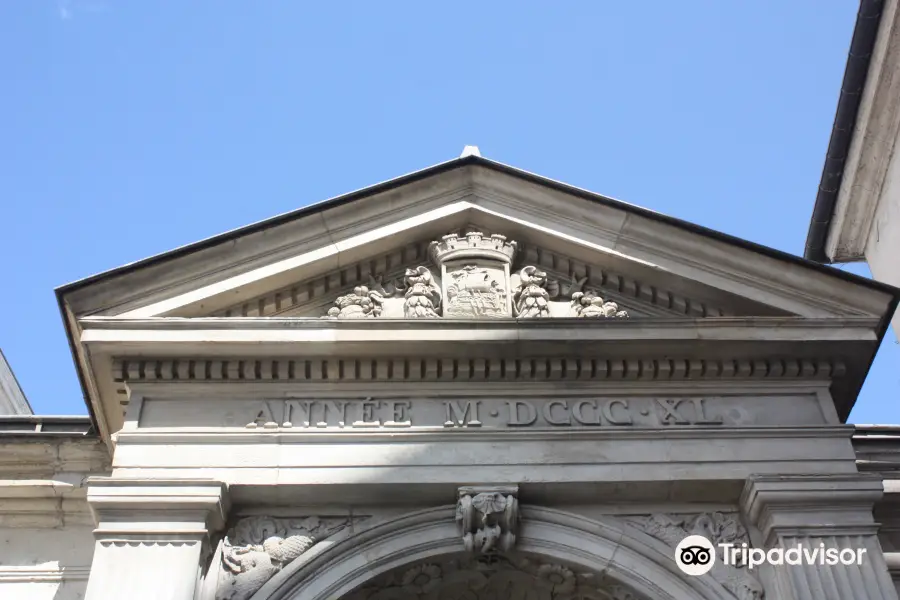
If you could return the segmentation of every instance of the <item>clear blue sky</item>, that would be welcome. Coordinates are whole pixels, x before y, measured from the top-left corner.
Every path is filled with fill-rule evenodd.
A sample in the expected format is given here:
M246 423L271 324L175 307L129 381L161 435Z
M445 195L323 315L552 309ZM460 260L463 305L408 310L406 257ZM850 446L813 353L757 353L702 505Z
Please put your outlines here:
M478 144L484 156L795 254L802 253L858 4L853 1L790 0L646 2L381 2L28 0L0 2L0 198L2 202L0 344L37 413L86 413L52 290L62 284L457 156L465 144ZM890 333L851 418L855 422L900 422L900 347ZM846 268L867 275L864 265Z

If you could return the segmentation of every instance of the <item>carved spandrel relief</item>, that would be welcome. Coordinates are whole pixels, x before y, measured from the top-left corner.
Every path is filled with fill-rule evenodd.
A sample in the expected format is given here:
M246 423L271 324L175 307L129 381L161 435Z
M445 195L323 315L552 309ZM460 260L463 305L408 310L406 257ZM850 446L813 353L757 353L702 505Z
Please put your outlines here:
M297 519L288 519L263 516L255 516L239 520L224 539L222 551L222 567L216 593L215 600L247 600L267 581L291 562L313 547L315 543L335 533L348 525L348 519L321 519L315 516Z
M738 546L745 543L749 545L749 537L737 514L728 514L716 512L697 514L658 514L629 517L624 520L634 527L663 542L673 550L688 535L700 535L710 540L717 550L718 557L710 574L727 589L732 592L737 600L763 600L765 596L764 589L758 579L743 565L726 564L720 544L732 544Z
M325 317L333 319L394 318L416 319L421 318L531 318L554 317L589 318L625 318L629 315L615 303L604 299L598 291L586 286L589 277L570 274L569 281L555 280L537 266L527 265L511 275L518 244L499 234L487 235L474 230L463 235L451 233L429 244L428 251L436 270L421 264L404 267L403 276L369 275L369 285L355 287L352 292L337 298Z
M492 555L423 563L384 574L346 596L341 600L645 600L644 597L621 585L603 581L600 575L558 563L522 556L501 557Z

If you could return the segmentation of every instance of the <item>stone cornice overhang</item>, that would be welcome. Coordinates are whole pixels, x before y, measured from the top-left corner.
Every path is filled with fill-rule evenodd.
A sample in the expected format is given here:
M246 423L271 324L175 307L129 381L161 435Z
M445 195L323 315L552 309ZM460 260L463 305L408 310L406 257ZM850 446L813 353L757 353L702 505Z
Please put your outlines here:
M476 322L450 319L406 321L379 320L259 319L217 318L191 319L129 319L96 317L81 319L82 343L94 358L184 360L216 359L233 361L276 358L351 359L457 358L468 359L594 359L648 361L663 359L712 361L805 360L813 364L827 360L831 390L841 419L846 419L878 342L878 319L860 317L816 319L784 317L769 317L639 320L508 319ZM810 378L814 378L816 367L811 367Z
M86 416L73 416L5 415L0 417L0 438L21 437L29 439L54 437L73 438L96 438L97 435L90 418Z
M852 440L857 456L857 466L862 471L881 473L885 478L894 479L900 479L900 425L856 425ZM894 486L893 493L900 499L900 488Z

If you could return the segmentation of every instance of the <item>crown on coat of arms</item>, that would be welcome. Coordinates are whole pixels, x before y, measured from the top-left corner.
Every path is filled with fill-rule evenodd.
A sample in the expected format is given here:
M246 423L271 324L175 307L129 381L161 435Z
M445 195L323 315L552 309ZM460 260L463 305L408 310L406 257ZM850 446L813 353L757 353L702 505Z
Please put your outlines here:
M495 234L487 236L480 232L467 232L464 236L453 233L443 236L440 241L433 241L429 246L429 252L438 266L450 260L479 258L496 260L508 264L512 263L518 244L514 241L508 241L505 235Z

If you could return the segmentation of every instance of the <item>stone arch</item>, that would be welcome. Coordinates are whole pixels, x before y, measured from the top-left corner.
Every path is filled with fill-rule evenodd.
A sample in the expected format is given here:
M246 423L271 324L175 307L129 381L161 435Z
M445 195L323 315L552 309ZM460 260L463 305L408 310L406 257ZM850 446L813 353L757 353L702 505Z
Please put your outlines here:
M625 586L642 597L657 600L720 600L736 597L711 577L692 577L682 574L672 558L672 549L661 542L628 526L614 517L594 519L558 510L523 506L516 550L565 563L598 573L606 580ZM455 522L455 507L449 506L414 512L374 526L356 534L347 531L317 546L286 567L253 595L252 600L335 600L384 573L406 566L458 553L462 550L462 541Z

